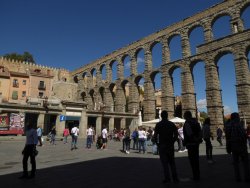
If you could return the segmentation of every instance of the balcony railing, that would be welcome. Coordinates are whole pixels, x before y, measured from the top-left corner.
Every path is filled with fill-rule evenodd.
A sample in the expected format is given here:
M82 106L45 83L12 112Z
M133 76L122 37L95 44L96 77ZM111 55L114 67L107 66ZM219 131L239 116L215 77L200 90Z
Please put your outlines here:
M38 87L39 90L46 90L46 86L44 85L39 84Z

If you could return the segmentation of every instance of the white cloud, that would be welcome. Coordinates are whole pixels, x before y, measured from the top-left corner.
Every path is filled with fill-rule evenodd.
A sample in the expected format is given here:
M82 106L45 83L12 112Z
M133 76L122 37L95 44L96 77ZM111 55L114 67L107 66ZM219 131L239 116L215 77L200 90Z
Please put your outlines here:
M130 69L131 63L131 61L127 61L129 62L125 62L124 67L126 69Z
M199 111L203 111L206 110L207 106L207 102L206 99L201 99L197 101L197 107Z
M138 57L137 60L137 64L140 65L144 64L145 61L144 58Z
M230 107L226 105L224 107L224 115L227 115L232 113L233 112L231 107Z

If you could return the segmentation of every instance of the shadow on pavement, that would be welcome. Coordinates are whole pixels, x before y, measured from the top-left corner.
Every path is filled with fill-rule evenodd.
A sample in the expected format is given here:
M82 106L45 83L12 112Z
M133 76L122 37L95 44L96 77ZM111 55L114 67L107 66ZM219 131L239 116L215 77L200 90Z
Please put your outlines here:
M181 182L177 184L172 183L168 184L162 184L163 174L159 159L145 158L119 157L113 157L65 165L52 167L38 170L36 179L22 180L17 179L22 173L16 173L0 176L1 188L7 188L11 187L16 188L37 188L35 187L43 188L58 187L62 188L67 187L102 188L147 188L170 187L191 187L200 188L198 187L206 188L219 187L249 187L249 184L242 182L239 183L234 181L233 167L232 165L230 156L226 155L218 155L213 159L217 160L215 164L207 164L204 156L200 158L201 174L201 182L194 182L189 179L191 176L191 170L187 157L176 158L177 169Z

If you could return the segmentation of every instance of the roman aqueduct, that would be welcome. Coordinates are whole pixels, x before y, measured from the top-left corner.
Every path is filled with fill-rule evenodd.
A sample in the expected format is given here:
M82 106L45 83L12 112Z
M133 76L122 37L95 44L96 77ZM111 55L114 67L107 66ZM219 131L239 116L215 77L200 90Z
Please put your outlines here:
M206 93L207 107L207 111L213 125L223 125L223 107L220 82L217 63L220 58L226 54L232 54L234 58L237 100L239 112L243 112L248 123L250 123L250 82L248 54L250 50L250 29L245 28L244 21L241 16L250 5L250 0L226 0L221 3L159 31L119 49L76 70L71 73L73 79L78 85L78 98L86 101L88 105L88 111L93 111L97 110L99 103L104 112L135 114L142 105L143 107L144 121L155 119L155 87L154 78L157 73L161 73L161 108L168 111L170 116L173 116L175 107L175 99L174 95L172 73L177 68L181 68L182 104L182 111L190 110L195 116L196 112L196 94L194 88L193 73L193 69L196 64L201 61L205 63ZM221 38L215 39L213 31L213 25L219 17L230 16L230 22L231 34ZM193 30L198 27L203 29L204 42L196 47L196 54L191 54L189 37ZM177 36L181 37L182 58L171 62L171 55L169 45L172 39ZM161 44L162 50L162 63L160 67L154 68L152 61L152 49L157 44ZM144 51L145 65L144 72L138 73L137 69L138 65L138 60L137 55L142 50ZM139 83L142 78L145 80L144 85L144 99L140 105L139 98ZM130 76L124 76L124 61L127 56L130 60ZM117 62L117 80L112 81L112 66L116 65L114 62ZM105 68L106 74L106 79L103 79L103 72ZM126 87L130 88L127 91Z

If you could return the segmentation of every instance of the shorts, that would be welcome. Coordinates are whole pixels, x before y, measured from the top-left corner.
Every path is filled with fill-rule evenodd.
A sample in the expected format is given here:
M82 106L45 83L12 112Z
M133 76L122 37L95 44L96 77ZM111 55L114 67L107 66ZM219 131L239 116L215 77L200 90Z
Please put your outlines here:
M103 143L107 143L107 138L102 138L103 142Z

